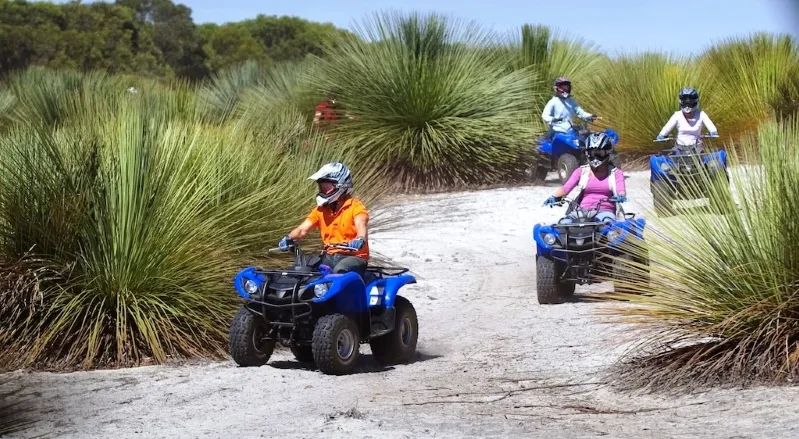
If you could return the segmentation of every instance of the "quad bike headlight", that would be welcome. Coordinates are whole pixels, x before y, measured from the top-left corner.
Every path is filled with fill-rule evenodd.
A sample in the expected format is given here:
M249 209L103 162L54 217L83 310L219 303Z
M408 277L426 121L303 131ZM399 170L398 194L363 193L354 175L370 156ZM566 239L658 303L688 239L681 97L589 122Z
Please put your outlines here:
M714 159L709 160L706 165L709 169L714 170L722 167L722 166L721 162L717 159L713 158Z
M258 285L253 281L249 279L245 280L243 285L245 290L248 294L253 295L258 292Z
M607 238L609 242L613 242L617 240L621 235L621 230L619 229L613 229L607 232Z
M318 298L323 296L328 290L328 286L325 282L320 284L316 284L314 287L314 295Z
M667 173L671 171L671 167L669 164L665 163L661 163L659 166L660 170L665 173Z
M551 233L545 233L543 237L544 242L549 245L552 245L556 243L557 239L555 235Z

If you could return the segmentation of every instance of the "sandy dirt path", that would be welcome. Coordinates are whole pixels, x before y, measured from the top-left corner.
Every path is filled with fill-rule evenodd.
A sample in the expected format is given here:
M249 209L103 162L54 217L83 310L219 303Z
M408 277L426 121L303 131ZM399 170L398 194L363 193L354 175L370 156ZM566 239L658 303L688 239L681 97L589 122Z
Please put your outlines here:
M368 345L364 345L358 373L337 378L301 367L287 350L276 352L269 364L259 368L237 368L231 361L182 366L160 366L121 370L60 374L15 372L27 395L34 395L46 420L23 436L91 438L211 438L230 437L300 438L323 437L393 438L534 437L565 438L590 437L711 437L716 438L799 437L799 389L786 388L718 391L680 398L622 395L598 382L597 373L616 361L621 351L612 345L615 332L624 328L597 323L592 314L599 306L624 306L582 302L540 307L535 298L535 251L531 237L533 223L555 220L565 209L539 207L555 186L553 174L545 186L413 197L388 210L401 209L406 217L399 228L372 236L372 248L411 268L420 282L402 292L415 305L420 321L419 358L415 363L383 370L370 358ZM628 177L629 211L651 209L647 172L635 172ZM578 288L578 292L609 290L610 284Z

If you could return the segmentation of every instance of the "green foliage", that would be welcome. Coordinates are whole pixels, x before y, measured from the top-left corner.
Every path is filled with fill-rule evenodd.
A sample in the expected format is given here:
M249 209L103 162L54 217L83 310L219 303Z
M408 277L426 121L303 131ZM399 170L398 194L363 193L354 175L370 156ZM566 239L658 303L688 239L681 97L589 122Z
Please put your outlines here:
M577 97L590 94L594 87L593 80L597 77L602 56L597 50L596 46L579 38L572 38L552 31L548 26L534 25L522 25L520 37L515 34L510 35L505 46L508 67L514 70L524 70L528 73L532 92L530 98L533 112L540 113L546 103L553 94L553 85L555 78L563 76L570 78Z
M496 182L517 171L529 151L533 133L527 110L529 95L527 78L523 71L507 73L503 64L480 49L489 47L496 39L473 24L462 24L439 15L385 13L375 15L358 28L358 36L368 43L357 40L340 41L338 48L330 48L326 57L320 61L319 75L313 77L313 84L319 93L334 92L348 114L359 119L351 123L346 119L336 126L334 135L337 141L353 146L363 159L388 169L397 182L407 188L435 188L455 185Z
M116 100L86 99L79 87L62 87L63 83L82 83L70 74L37 72L45 93L29 83L26 91L51 98L47 103L24 108L39 119L16 119L0 142L0 221L1 253L18 263L25 280L3 302L2 313L14 323L0 340L7 367L34 365L77 367L136 364L149 357L160 363L171 357L223 357L227 327L237 302L229 284L234 273L247 263L263 257L265 249L302 220L313 205L314 187L306 178L322 164L333 159L349 161L350 153L327 145L307 128L287 137L285 133L304 117L294 112L272 122L273 131L257 131L238 123L207 125L198 120L193 105L181 88L121 95ZM363 200L372 208L381 187L376 174L354 168ZM99 76L92 78L92 90L116 89L115 81Z
M125 72L160 75L164 74L161 54L154 44L151 32L134 18L133 11L124 7L100 2L87 4L70 3L55 5L49 3L1 0L0 5L0 74L25 68L30 65L45 65L55 68L75 68L85 70L101 69L113 72Z
M787 119L799 115L799 64L795 64L789 71L785 80L778 87L776 96L773 96L769 104L773 109L777 117L781 119Z
M754 129L763 120L771 116L773 109L771 105L780 93L780 87L789 81L799 62L799 46L792 36L757 33L746 37L728 38L707 49L701 56L703 75L710 80L707 94L714 93L722 104L717 118L730 132L741 133Z
M799 232L795 219L799 213L799 122L795 119L781 123L771 122L761 127L756 135L747 136L732 152L732 182L739 196L731 197L725 181L710 186L711 203L692 213L657 221L649 230L647 240L653 264L649 283L632 282L632 290L645 294L625 296L632 306L606 310L611 314L638 327L639 331L629 332L638 342L625 369L614 377L626 385L638 385L672 389L681 384L711 384L717 382L788 382L796 379L799 371L799 334L796 286L799 275L799 256L789 240ZM758 165L737 166L742 161Z
M295 17L259 15L254 19L220 25L212 24L195 25L191 18L191 9L170 0L118 0L114 3L100 2L83 3L77 2L53 3L0 0L0 75L32 66L77 69L83 71L102 70L114 73L130 73L147 76L201 80L224 68L249 61L254 61L266 65L278 62L303 60L308 54L320 55L324 44L338 37L352 38L351 34L326 23L315 23Z
M621 56L613 60L604 60L599 68L602 74L596 77L593 88L587 92L586 104L598 114L604 115L603 123L611 127L619 133L620 137L619 151L649 151L659 148L651 143L674 112L679 110L678 95L680 89L691 85L701 92L702 105L716 122L716 113L712 112L713 94L704 93L701 75L692 59L685 59L653 53L646 53L641 55Z

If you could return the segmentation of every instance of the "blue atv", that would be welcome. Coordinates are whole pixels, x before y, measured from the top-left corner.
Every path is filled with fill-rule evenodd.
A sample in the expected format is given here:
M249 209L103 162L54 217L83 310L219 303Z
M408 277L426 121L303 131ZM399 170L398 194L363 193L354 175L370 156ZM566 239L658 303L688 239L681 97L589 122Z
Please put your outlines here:
M537 279L537 297L539 304L557 304L569 300L574 294L576 285L592 284L602 282L601 276L611 277L615 280L628 280L632 275L646 277L646 279L632 279L636 281L648 280L649 253L643 242L643 233L646 222L644 218L636 218L634 213L625 213L620 203L616 203L617 209L616 220L609 224L595 219L599 207L603 201L617 202L615 198L606 198L598 202L594 209L583 209L577 201L563 198L557 205L568 203L569 206L563 218L556 224L538 224L534 226L533 236L537 249L536 257ZM569 223L566 218L572 211L578 214ZM615 290L621 292L627 291L617 285ZM623 265L639 267L634 269L625 268ZM621 248L622 242L632 246Z
M543 138L538 141L539 160L536 167L534 176L534 180L544 180L548 172L552 170L557 170L561 183L564 184L575 170L579 167L584 158L585 140L590 133L588 127L591 121L587 121L584 125L576 125L567 133L555 133L552 139ZM614 130L608 128L603 131L611 139L613 146L617 144L619 136Z
M322 373L341 376L352 371L360 355L359 347L361 343L369 342L374 358L382 365L409 363L415 356L418 333L417 315L412 303L397 293L403 285L417 283L414 276L405 273L409 270L369 266L363 278L355 272L332 273L330 267L320 264L326 249L335 248L351 251L357 250L341 244L327 245L320 254L306 257L296 243L291 243L289 249L294 251L294 265L288 269L264 270L248 267L242 270L235 276L234 287L245 302L232 321L229 333L229 348L234 361L241 366L260 366L267 363L277 343L290 348L296 359L301 362L313 362Z
M661 153L650 156L650 189L653 198L654 210L659 217L670 216L673 212L672 201L676 199L694 199L708 196L707 186L717 179L723 179L729 184L729 176L727 170L727 153L724 149L708 152L703 151L702 144L696 141L688 143L682 142L671 137L668 137L654 142L674 141L673 147ZM702 135L702 139L715 138L719 136Z

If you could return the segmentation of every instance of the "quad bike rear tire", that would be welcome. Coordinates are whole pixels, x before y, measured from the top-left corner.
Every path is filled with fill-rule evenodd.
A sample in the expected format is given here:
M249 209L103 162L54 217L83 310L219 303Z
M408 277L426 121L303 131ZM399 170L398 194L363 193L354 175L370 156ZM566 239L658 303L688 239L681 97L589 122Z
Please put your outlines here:
M664 217L673 216L671 189L668 182L659 180L657 181L650 181L650 191L652 195L653 203L655 212L658 217Z
M349 317L341 314L332 314L321 317L315 326L312 341L312 350L314 361L321 372L330 375L343 375L349 373L355 366L360 355L360 331L355 321Z
M644 255L634 259L633 256L628 254L619 256L614 262L614 270L613 274L614 284L614 290L619 293L634 294L639 294L641 289L646 289L649 284L650 274L648 252L643 249ZM629 264L632 260L643 265L643 268L633 267ZM636 289L623 285L619 285L618 280L622 283L628 283L637 287Z
M566 153L559 157L557 163L557 167L558 175L560 179L562 184L565 184L566 182L572 174L579 166L578 158L572 154Z
M305 363L314 363L313 351L311 346L304 345L302 346L293 346L289 348L297 361Z
M544 167L537 167L535 170L534 181L537 183L541 183L545 181L548 174L548 169Z
M239 366L244 367L262 366L267 363L274 350L276 342L273 340L263 340L263 336L269 329L267 325L262 319L258 318L242 306L234 317L229 330L229 350L233 359Z
M525 170L525 178L529 181L533 183L540 183L545 181L548 174L548 169L544 167L538 166L537 164L533 164Z
M575 289L575 284L571 283L562 283L557 280L562 273L562 269L559 263L547 257L538 257L536 263L537 274L536 279L536 283L537 299L540 304L559 304L564 302L568 299L573 296Z
M370 346L374 357L380 364L385 365L405 364L411 361L415 356L418 337L418 323L416 311L410 301L401 296L397 296L394 305L396 311L395 316L395 323L394 330L384 335L370 340Z
M708 194L707 195L708 200L713 209L722 215L729 213L727 208L731 205L732 195L730 188L729 190L730 180L729 174L726 169L716 171L720 173L711 177L710 186L707 190ZM715 185L719 185L719 188L724 187L722 191L718 193L718 189L713 187Z

